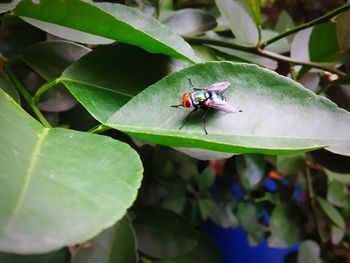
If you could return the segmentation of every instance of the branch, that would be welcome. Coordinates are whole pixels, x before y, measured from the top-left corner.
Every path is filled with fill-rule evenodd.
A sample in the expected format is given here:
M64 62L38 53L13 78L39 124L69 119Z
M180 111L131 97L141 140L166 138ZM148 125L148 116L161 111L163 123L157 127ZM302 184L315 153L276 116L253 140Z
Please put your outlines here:
M33 98L32 97L29 93L23 86L18 79L15 74L10 67L6 64L5 66L4 64L4 70L17 89L30 106L37 117L43 125L47 128L51 128L51 126L47 120L45 118L41 112L36 106L33 102Z
M329 12L322 16L310 21L293 28L282 33L262 43L258 48L263 49L267 46L285 37L300 31L306 28L311 27L318 24L324 23L330 21L330 19L339 14L349 9L350 9L350 3L343 5Z
M36 91L35 95L32 99L33 103L36 104L40 99L41 95L51 88L53 87L60 82L60 78L57 78L45 83Z
M267 50L259 49L253 46L245 46L230 42L220 40L204 38L200 37L185 37L186 41L193 43L205 44L219 46L239 50L258 55L272 59L278 61L284 62L295 65L301 65L316 68L330 72L341 76L345 76L345 73L333 67L332 64L318 63L306 61L301 61L293 59L289 57L272 52Z

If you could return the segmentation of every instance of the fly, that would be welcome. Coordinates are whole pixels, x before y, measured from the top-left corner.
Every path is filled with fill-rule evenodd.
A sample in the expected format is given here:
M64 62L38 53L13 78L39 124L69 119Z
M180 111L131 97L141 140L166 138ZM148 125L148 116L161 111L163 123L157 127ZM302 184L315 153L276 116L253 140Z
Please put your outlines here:
M230 87L231 84L228 82L218 82L203 88L194 88L192 83L189 78L189 84L193 91L184 93L181 100L181 104L177 105L173 105L170 107L176 107L193 108L193 109L186 118L184 124L178 129L182 129L190 118L193 112L197 111L199 109L203 109L204 113L202 118L203 120L203 127L206 134L208 134L206 127L206 120L209 109L215 109L227 113L242 112L242 110L238 110L233 106L227 103L224 94L223 94L226 89Z

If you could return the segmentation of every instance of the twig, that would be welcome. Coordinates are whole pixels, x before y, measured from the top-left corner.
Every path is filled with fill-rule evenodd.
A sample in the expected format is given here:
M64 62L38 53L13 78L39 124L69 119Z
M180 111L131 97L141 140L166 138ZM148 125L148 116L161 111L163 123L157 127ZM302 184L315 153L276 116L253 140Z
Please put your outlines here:
M43 125L47 128L51 128L51 126L49 123L38 108L36 106L33 102L33 98L32 97L29 93L23 86L18 79L15 74L10 67L9 67L8 64L4 65L4 70L17 89L30 106L37 117Z
M260 48L263 49L267 46L285 37L300 31L306 28L312 27L312 26L330 21L330 19L339 14L349 9L350 9L350 3L341 6L329 12L322 16L310 21L295 27L284 32L264 42L260 45Z
M39 88L36 92L35 95L32 100L35 105L40 99L41 95L51 88L53 87L60 82L60 78L57 78L52 80L48 82L47 82L40 87Z
M88 130L89 133L94 133L98 134L110 129L110 128L102 124L98 124L100 125L95 126Z
M185 40L192 43L196 43L212 45L224 47L239 50L258 55L272 59L278 61L284 62L295 65L301 65L324 70L342 76L347 75L343 72L330 66L331 64L318 63L306 61L301 61L293 59L289 57L272 52L267 50L259 49L253 46L245 46L230 42L214 39L205 38L201 37L185 37Z

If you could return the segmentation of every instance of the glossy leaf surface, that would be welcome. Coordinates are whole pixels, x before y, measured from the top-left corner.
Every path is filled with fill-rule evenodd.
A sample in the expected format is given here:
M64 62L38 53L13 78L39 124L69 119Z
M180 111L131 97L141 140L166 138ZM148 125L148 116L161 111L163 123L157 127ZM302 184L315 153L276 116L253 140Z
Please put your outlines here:
M258 40L258 30L256 24L254 20L245 9L243 3L241 5L238 1L226 0L216 0L215 2L220 12L238 41L247 45L255 45Z
M9 95L18 103L20 102L20 98L15 86L14 85L7 75L3 70L4 69L0 69L0 89L1 89L7 93Z
M206 31L213 28L217 25L215 18L209 14L201 10L197 9L193 9L187 8L189 9L184 9L177 11L162 22L166 25L174 32L180 35L195 35Z
M8 95L0 90L0 120L2 124L2 131L0 136L1 152L0 165L1 169L0 178L0 200L7 200L0 205L0 250L15 253L41 253L51 251L61 247L83 242L94 236L103 229L112 225L125 214L126 210L136 198L142 175L142 166L137 154L126 144L101 136L73 131L60 128L48 129L42 126L19 107Z
M221 62L212 62L195 65L170 75L140 93L118 111L107 121L107 125L125 132L137 138L156 143L173 146L203 148L220 151L238 153L270 153L274 154L300 152L328 146L330 150L339 152L343 154L350 154L350 143L348 135L350 128L350 113L340 109L328 99L315 95L293 81L270 71L248 64ZM209 113L206 126L208 135L203 132L202 112L197 112L186 124L183 129L179 130L189 113L190 109L175 108L169 106L179 104L180 97L186 92L191 91L187 84L190 77L196 87L203 87L221 81L228 81L232 86L225 91L226 98L228 103L243 111L239 113L223 113L215 110Z
M167 64L168 60L165 56L150 54L139 48L125 45L117 45L113 46L106 46L98 48L67 68L62 74L61 81L70 91L75 97L95 118L101 122L106 122L112 115L117 110L140 91L157 81L167 73Z
M136 242L133 230L130 224L130 221L127 215L126 215L113 226L105 230L92 240L85 244L81 245L75 253L72 259L71 263L95 263L96 261L106 263L136 263L137 261Z
M193 62L198 60L190 46L180 37L172 32L166 27L153 18L144 14L136 9L123 5L112 3L98 3L92 4L77 0L64 0L60 1L42 0L38 3L28 0L22 0L13 11L18 16L25 17L27 22L37 21L46 23L40 26L37 22L35 25L43 29L47 29L47 23L53 24L49 28L49 32L53 34L58 31L61 37L69 37L75 34L62 33L62 27L76 30L108 39L139 46L148 51L154 53L161 53L188 60ZM79 41L77 39L72 40Z
M320 62L335 62L339 56L339 47L336 34L336 25L333 23L324 23L313 27L312 32L310 36L309 43L309 52L311 61Z

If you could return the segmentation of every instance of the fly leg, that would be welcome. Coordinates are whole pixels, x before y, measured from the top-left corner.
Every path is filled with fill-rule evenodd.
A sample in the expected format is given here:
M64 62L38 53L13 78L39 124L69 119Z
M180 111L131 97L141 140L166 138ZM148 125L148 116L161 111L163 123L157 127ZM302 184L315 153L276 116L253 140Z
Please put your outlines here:
M193 88L194 87L190 78L188 79L189 81L189 87Z
M190 118L193 113L194 112L198 110L198 107L197 107L193 109L186 118L184 122L180 128L178 129L181 130L182 129Z
M209 109L205 109L202 119L203 119L203 127L206 135L208 135L208 133L206 129L206 121Z

